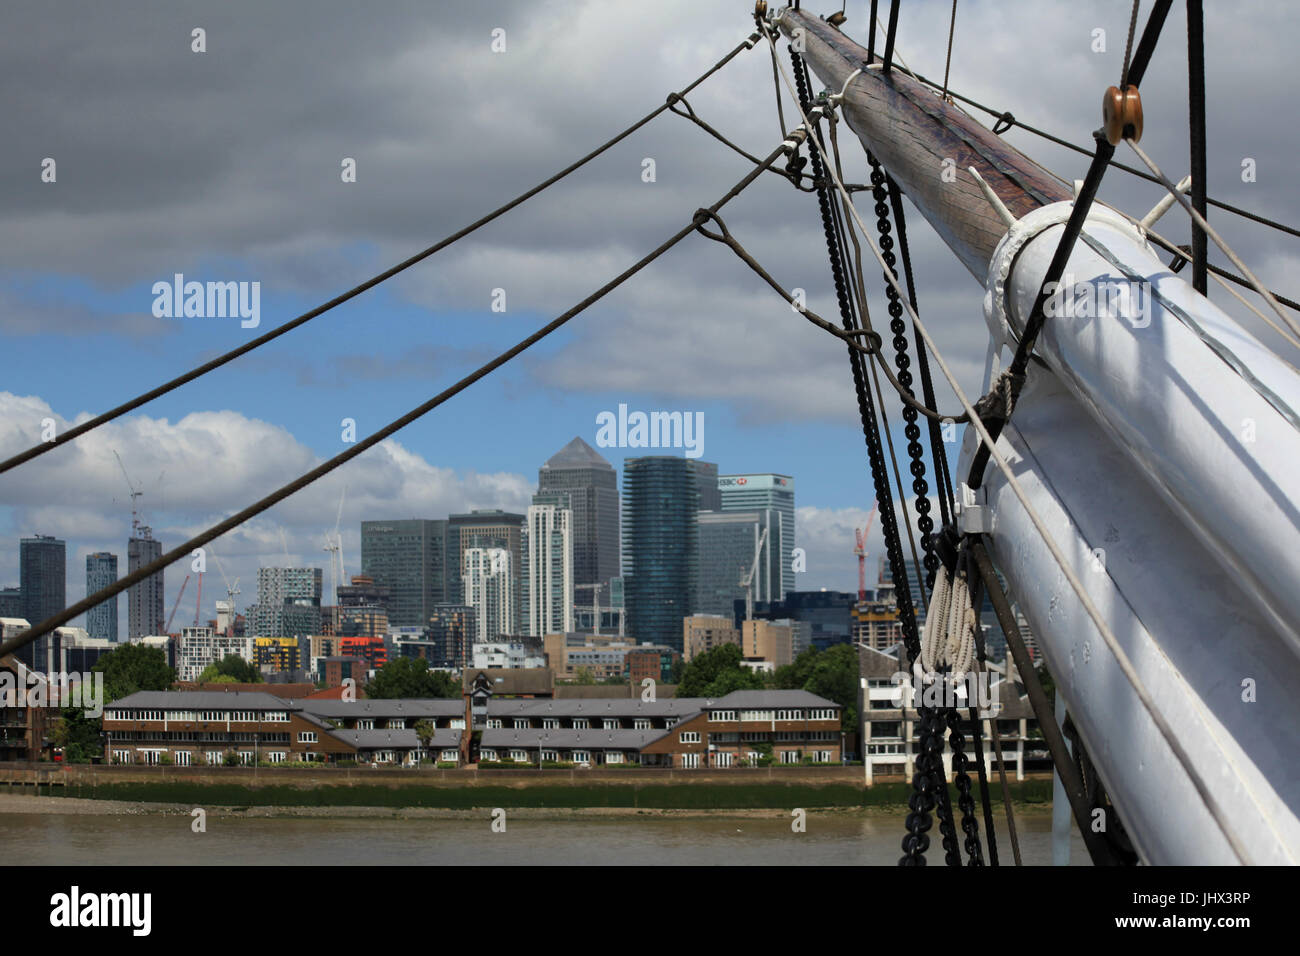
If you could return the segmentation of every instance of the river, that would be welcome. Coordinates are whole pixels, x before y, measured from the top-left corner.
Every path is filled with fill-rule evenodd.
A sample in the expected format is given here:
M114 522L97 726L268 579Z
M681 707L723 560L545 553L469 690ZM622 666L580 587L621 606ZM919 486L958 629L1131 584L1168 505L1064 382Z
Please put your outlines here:
M10 862L70 865L247 865L251 864L358 865L554 864L565 865L894 865L903 831L903 814L842 812L808 813L805 833L792 832L790 819L765 816L604 816L540 817L519 813L506 815L504 832L494 832L487 811L479 818L248 817L208 815L205 833L194 833L188 814L0 813L0 839ZM1050 865L1050 814L1020 814L1017 822L1025 864ZM1013 862L1003 818L999 817L999 848L1004 866ZM1090 862L1077 832L1072 839L1071 864ZM933 865L943 863L937 839L927 855Z

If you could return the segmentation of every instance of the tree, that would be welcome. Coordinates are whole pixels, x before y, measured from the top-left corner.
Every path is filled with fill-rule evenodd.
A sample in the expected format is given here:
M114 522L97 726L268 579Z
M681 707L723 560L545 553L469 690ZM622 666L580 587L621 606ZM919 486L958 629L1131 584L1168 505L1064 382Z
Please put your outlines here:
M238 655L228 654L221 661L210 664L199 675L197 683L258 683L263 681L260 671L252 664Z
M68 763L87 763L91 758L102 756L101 719L87 717L81 708L68 708L62 711L60 720L56 721L50 729L49 736L53 746L64 749L64 760Z
M578 685L586 686L595 685L596 681L590 669L586 667L579 667L576 672L574 683Z
M176 678L175 670L168 666L165 653L159 648L129 643L120 646L98 660L91 670L104 673L105 703L110 703L139 691L160 691L169 689Z
M367 697L382 699L437 698L453 699L462 696L461 685L455 677L442 671L431 670L427 660L420 658L398 657L391 660L376 672L375 677L364 687Z
M676 693L680 697L720 697L735 690L764 688L764 679L756 672L743 666L741 647L726 642L698 656L683 667Z
M423 718L414 725L414 729L420 742L422 750L427 752L436 732L436 725L431 721Z
M792 664L778 668L773 676L772 687L783 689L801 689L835 702L842 707L842 728L849 732L857 726L858 715L857 702L859 667L856 649L851 644L837 644L825 651L810 648L801 653Z

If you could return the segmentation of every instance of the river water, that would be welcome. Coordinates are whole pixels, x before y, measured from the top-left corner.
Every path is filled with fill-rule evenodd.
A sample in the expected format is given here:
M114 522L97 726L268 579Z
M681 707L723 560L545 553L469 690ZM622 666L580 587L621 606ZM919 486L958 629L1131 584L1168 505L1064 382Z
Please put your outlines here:
M205 833L193 833L189 815L102 815L55 813L0 813L0 839L10 863L77 865L244 865L255 864L350 865L535 865L895 865L903 832L903 815L848 813L809 813L804 833L793 833L789 818L745 816L670 817L638 816L543 818L507 814L504 832L494 832L488 812L480 818L207 817ZM1016 818L1025 864L1050 865L1050 816L1040 812ZM999 817L999 849L1004 866L1013 862L1003 818ZM1072 839L1071 864L1088 864L1087 852L1076 832ZM942 852L932 830L934 845L927 855L932 865L942 864Z

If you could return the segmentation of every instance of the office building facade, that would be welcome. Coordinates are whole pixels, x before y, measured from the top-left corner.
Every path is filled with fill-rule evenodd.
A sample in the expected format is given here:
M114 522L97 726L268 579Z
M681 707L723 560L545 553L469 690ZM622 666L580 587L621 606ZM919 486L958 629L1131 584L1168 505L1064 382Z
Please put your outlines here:
M463 586L467 595L466 604L474 609L476 624L475 642L483 642L517 634L517 620L514 615L515 567L510 550L498 547L493 548L471 547L464 552L464 572Z
M365 521L361 523L362 573L377 585L389 589L390 596L386 606L388 621L395 626L423 626L427 624L435 606L448 600L448 522L444 519L405 519L385 521Z
M110 598L90 609L86 614L86 630L90 637L116 642L118 638L118 626L117 595ZM96 552L86 556L86 591L87 597L113 584L117 579L117 556L110 552Z
M794 590L793 553L795 537L795 495L794 480L791 476L768 473L720 476L718 480L722 511L742 511L772 509L779 515L777 529L780 534L781 547L780 551L781 583L774 586L773 594L778 598L788 591Z
M132 641L145 636L154 636L163 634L166 622L164 611L164 570L159 571L134 585L128 591L128 636ZM138 534L128 539L128 573L132 573L162 556L162 542L153 538L149 527L141 526Z
M49 536L38 535L20 539L20 582L23 606L23 617L33 626L62 611L66 606L66 541Z
M731 616L736 600L745 600L746 590L740 582L749 576L753 602L770 602L780 598L782 577L780 561L782 519L779 513L770 508L759 511L700 511L697 516L699 549L697 599L691 613Z
M525 621L524 634L541 638L548 633L574 630L574 602L572 514L569 507L570 497L567 493L537 494L527 512L527 525L523 539L522 600Z
M573 585L605 584L607 595L609 581L620 574L620 511L617 475L609 462L580 438L576 437L545 463L539 471L538 495L562 493L569 495L572 517ZM574 598L576 604L591 604L591 589L585 589Z
M682 620L692 612L698 580L698 533L697 516L699 497L697 476L689 459L665 456L629 457L624 464L623 504L624 590L627 635L640 643L653 643L682 650Z

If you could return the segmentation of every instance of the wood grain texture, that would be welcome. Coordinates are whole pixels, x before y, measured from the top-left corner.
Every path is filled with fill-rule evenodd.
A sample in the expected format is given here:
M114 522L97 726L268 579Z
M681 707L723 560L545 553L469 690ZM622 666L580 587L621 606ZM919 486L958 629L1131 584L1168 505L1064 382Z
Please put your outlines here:
M1019 217L1040 206L1071 198L1068 190L1033 164L1027 157L957 109L942 101L932 90L896 69L887 75L875 68L859 74L847 88L842 107L843 117L865 147L872 152L970 272L983 285L992 253L1006 229L967 167L976 168L1013 215ZM799 27L804 28L805 57L811 69L827 87L838 94L848 76L867 62L867 51L817 17L803 11L786 10L780 24L786 34ZM944 181L945 160L951 160L949 180Z

